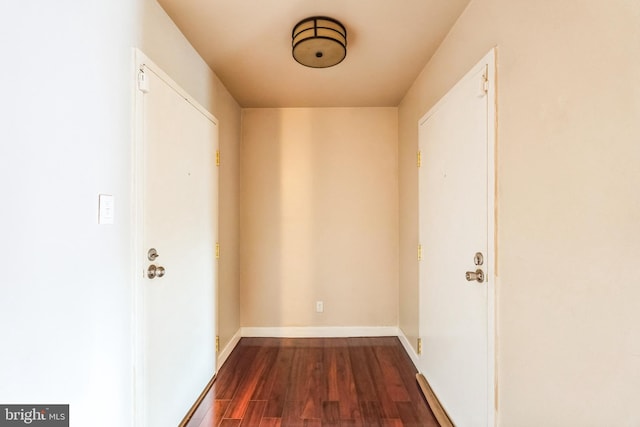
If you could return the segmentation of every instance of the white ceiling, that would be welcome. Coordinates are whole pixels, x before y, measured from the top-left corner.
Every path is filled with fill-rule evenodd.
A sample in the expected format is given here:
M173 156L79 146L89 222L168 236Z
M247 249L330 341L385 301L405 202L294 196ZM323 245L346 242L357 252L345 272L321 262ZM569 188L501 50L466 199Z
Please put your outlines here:
M214 71L242 107L342 107L397 106L408 89L470 0L157 0L199 53ZM291 53L291 33L294 25L302 19L316 15L333 17L345 25L348 35L347 56L343 62L331 68L315 69L302 66L293 59Z

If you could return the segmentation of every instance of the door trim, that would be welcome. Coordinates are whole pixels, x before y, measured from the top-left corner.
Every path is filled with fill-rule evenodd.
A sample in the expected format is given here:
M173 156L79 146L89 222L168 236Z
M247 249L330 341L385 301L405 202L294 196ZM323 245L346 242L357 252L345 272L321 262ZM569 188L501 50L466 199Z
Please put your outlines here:
M138 81L138 72L143 69L153 73L163 81L205 117L218 126L218 120L191 96L185 91L166 73L139 49L133 48L134 63L132 80L133 100L133 112L132 131L133 135L131 172L132 180L132 209L131 240L130 244L133 268L132 287L132 322L133 382L132 386L134 402L133 419L133 426L146 426L145 416L144 363L144 274L146 262L141 254L146 250L143 246L144 216L143 196L144 192L144 94L139 90ZM216 279L214 292L217 300L218 284ZM214 310L217 317L217 306ZM216 362L216 372L218 367Z
M496 338L497 334L496 323L496 300L497 262L497 227L496 223L497 215L496 140L497 131L496 76L496 50L495 46L474 66L433 106L418 121L418 128L444 104L449 100L451 94L461 82L470 76L479 72L482 68L486 68L488 87L486 92L487 100L487 227L488 238L487 243L488 250L487 257L490 261L486 264L487 308L487 382L487 426L495 426L498 405L497 396L497 381Z

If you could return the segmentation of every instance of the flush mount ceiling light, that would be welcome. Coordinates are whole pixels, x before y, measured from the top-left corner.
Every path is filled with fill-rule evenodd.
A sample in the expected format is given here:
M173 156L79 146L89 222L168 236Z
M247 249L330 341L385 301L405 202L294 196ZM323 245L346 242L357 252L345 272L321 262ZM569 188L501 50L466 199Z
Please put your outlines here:
M292 53L295 60L305 66L315 68L324 68L336 65L344 59L346 55L347 36L345 27L338 21L334 19L326 17L317 16L304 19L294 26L292 33Z

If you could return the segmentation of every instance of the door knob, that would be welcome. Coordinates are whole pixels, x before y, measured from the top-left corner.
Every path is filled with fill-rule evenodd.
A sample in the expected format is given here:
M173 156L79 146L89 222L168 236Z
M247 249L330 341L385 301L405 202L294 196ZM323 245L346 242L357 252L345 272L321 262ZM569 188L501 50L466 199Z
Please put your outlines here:
M164 276L165 274L165 268L161 266L156 266L152 264L148 267L147 272L147 276L149 279L153 279L157 277L160 278Z
M479 283L483 283L484 281L484 272L480 269L478 269L474 272L470 271L466 272L466 280L469 281L476 281Z
M164 276L165 274L165 268L161 266L158 266L156 269L156 277L160 278Z

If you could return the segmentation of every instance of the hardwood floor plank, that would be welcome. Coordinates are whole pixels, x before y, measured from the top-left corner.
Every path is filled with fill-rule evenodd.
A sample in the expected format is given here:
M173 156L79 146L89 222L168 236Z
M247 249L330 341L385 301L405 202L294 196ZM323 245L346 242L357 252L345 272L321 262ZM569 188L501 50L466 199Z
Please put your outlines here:
M300 416L301 412L302 402L295 402L288 399L284 406L281 421L281 425L283 426L299 427L303 425L303 421Z
M271 386L267 396L260 396L266 398L268 401L264 416L265 417L282 418L285 401L290 385L292 372L291 368L295 349L289 346L284 343L285 347L280 347L275 364L272 370L273 374L271 379L273 383L265 385L265 392Z
M375 401L361 401L360 404L363 422L365 426L376 427L381 427L382 417L379 402Z
M259 382L263 380L263 376L269 367L267 363L269 355L273 348L266 346L261 346L253 359L253 363L249 366L238 385L224 418L242 419L248 407L254 393Z
M401 419L383 419L381 425L384 427L405 427Z
M218 388L216 397L219 399L228 400L232 399L236 392L238 386L244 377L236 374L238 372L246 372L252 364L260 348L257 346L250 346L242 345L242 339L241 343L233 350L225 364L226 369L219 371L215 382Z
M261 371L265 373L259 377L255 387L255 389L251 397L252 400L267 400L272 390L276 372L273 368L277 359L278 355L280 351L279 347L271 346L266 347L266 353L263 359L256 361L256 363L263 363L265 368Z
M415 407L409 402L398 402L396 404L400 413L400 417L402 421L403 426L408 427L439 427L438 423L434 417L433 421L427 424L418 414Z
M366 354L366 349L362 346L349 347L349 354L351 362L351 367L356 387L357 396L359 400L368 402L377 400L377 397L374 384L372 378L371 372L369 371Z
M340 402L340 418L346 420L351 419L356 420L361 419L357 395L356 387L351 366L351 362L347 345L347 340L343 338L340 345L332 345L326 349L327 359L328 400Z
M209 427L216 427L220 424L224 414L225 413L230 401L228 400L216 400L210 405L209 409L200 422L196 423L194 419L190 420L188 426Z
M327 396L329 400L336 401L340 401L340 388L339 384L340 380L340 376L338 364L338 351L336 347L332 346L325 349L327 357L326 361L327 367Z
M405 402L411 400L406 385L402 379L402 376L397 367L397 361L392 347L386 346L376 346L374 351L384 379L384 384L390 398L395 402L401 401Z
M322 403L326 398L326 379L323 358L323 351L321 347L302 347L296 349L293 362L294 364L293 386L286 399L298 402L302 402L302 406L300 416L303 419L320 419L322 415Z
M259 425L259 427L282 427L281 420L281 418L269 417L263 417Z
M240 419L223 419L219 425L219 427L239 427L242 420Z
M263 400L253 400L249 402L247 409L240 425L242 427L254 427L258 426L261 422L266 404L267 402Z
M340 417L340 405L338 401L324 401L322 404L322 416L321 420L323 426L339 426Z
M397 408L389 393L389 384L384 381L385 375L377 357L376 356L376 349L380 347L375 345L375 341L372 340L371 346L367 347L366 346L365 357L368 369L371 375L372 381L375 391L376 399L380 406L382 418L399 418L399 416Z
M282 427L294 427L317 426L321 426L321 418L304 418L302 415L305 402L287 401L285 406L281 423Z

